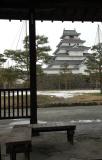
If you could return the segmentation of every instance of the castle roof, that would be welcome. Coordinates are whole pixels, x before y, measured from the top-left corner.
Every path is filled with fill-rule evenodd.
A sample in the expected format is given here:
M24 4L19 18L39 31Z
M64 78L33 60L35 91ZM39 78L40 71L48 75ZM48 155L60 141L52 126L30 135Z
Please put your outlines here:
M60 54L56 54L56 56L53 56L53 60L54 58L55 57L72 57L72 58L74 57L73 56L69 55L66 53L58 53ZM75 57L80 57L78 58L83 57L85 57L90 55L90 53L83 53L83 56L78 56L76 53L76 56L74 56Z
M90 47L84 46L78 46L74 45L72 46L61 46L59 49L61 48L66 49L70 51L82 51L90 49Z
M46 70L50 70L55 71L53 70L59 71L60 69L60 71L64 68L61 68L57 67L59 68L54 69L56 68L44 68L45 72ZM80 68L78 66L74 68L68 68L69 71L75 70Z
M65 30L64 28L63 32L63 36L62 34L61 39L66 36L79 36L80 34L81 33L77 33L76 30Z
M65 39L61 40L59 44L56 46L58 47L63 43L84 43L86 41L79 39L75 39L69 38L71 39Z
M49 67L53 65L61 65L59 66L64 65L79 65L84 61L82 60L55 60L57 61L53 61Z
M60 46L58 49L56 49L56 51L54 52L54 54L57 54L57 53L60 49L63 49L66 50L68 52L68 51L84 51L90 49L90 47L86 47L86 46L75 46L74 44L73 46ZM59 53L58 54L59 54Z

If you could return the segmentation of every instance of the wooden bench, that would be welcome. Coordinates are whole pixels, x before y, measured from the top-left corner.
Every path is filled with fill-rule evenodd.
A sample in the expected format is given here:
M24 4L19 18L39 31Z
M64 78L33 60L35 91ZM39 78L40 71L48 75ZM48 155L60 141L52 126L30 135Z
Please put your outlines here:
M6 155L6 148L5 150L6 146L5 143L8 137L8 134L1 134L0 137L0 160L2 160L2 157L3 159Z
M61 123L63 122L59 123L53 123L39 124L32 124L32 135L37 135L37 133L44 132L59 131L67 131L67 140L71 143L69 144L73 144L73 140L76 127L76 125L72 125L67 123Z
M16 160L16 153L23 153L25 154L25 158L26 160L30 160L30 156L31 148L32 144L31 146L31 127L27 125L16 125L18 126L14 126L14 128L12 130L5 143L6 143L6 153L10 154L10 160Z

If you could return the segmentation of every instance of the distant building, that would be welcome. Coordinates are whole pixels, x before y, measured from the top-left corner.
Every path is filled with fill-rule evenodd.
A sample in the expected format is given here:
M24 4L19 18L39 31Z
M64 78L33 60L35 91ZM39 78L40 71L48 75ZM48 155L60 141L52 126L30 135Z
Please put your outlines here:
M57 47L56 51L53 53L54 55L50 61L47 68L44 69L44 73L49 74L60 74L63 70L64 66L67 66L68 70L68 72L72 72L73 74L77 74L81 73L82 74L86 74L85 69L86 71L86 65L84 63L86 59L86 58L89 54L88 51L90 47L84 46L85 41L80 39L79 37L80 33L77 33L76 30L65 30L64 28L63 33L62 37L61 35L61 40Z

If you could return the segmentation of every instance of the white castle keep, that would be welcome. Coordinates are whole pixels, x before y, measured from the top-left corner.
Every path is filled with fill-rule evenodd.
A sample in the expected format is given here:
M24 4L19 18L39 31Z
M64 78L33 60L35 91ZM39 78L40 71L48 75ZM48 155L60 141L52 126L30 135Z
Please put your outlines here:
M60 74L62 71L64 66L67 66L68 70L69 73L69 71L72 72L74 74L88 74L85 71L87 68L84 62L89 54L88 51L90 48L91 47L84 46L85 41L80 39L79 35L81 34L79 33L77 33L76 30L65 30L64 28L63 33L62 37L61 35L61 40L59 44L58 43L57 48L53 54L53 55L48 65L49 66L44 69L44 73L49 74Z

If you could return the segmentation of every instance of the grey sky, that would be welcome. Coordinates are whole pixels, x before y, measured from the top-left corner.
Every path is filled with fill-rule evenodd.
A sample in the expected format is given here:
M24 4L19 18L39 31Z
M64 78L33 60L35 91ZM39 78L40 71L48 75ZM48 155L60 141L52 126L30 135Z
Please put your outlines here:
M90 46L94 45L95 43L97 27L98 24L100 24L100 28L102 28L102 23L97 22L91 23L93 22L83 22L85 23L79 22L73 22L75 23L69 22L63 22L63 23L59 21L55 21L53 22L49 21L45 21L41 22L42 21L36 21L36 34L44 35L48 37L49 43L50 47L51 45L52 53L56 48L57 44L60 42L60 38L63 32L63 29L76 29L77 32L81 33L81 34L80 38L86 41L85 45ZM8 20L0 20L0 52L2 52L6 49L18 49L22 48L22 42L26 34L25 23L24 21L20 22L21 21L13 21L9 22Z
M89 22L83 22L85 23L79 22L73 22L75 23L69 22L59 22L57 21L52 23L51 21L47 22L48 21L44 22L38 21L36 23L37 34L43 34L47 36L48 36L50 44L50 47L51 45L53 51L52 52L56 49L56 45L59 43L61 35L62 35L63 31L63 29L67 29L65 30L72 29L76 29L77 32L82 34L80 36L81 39L86 41L85 44L85 45L90 47L94 45L96 43L97 39L96 35L97 31L97 27L99 23L100 29L102 28L102 23L100 22L93 22L95 23ZM101 38L102 40L102 36L101 34Z

